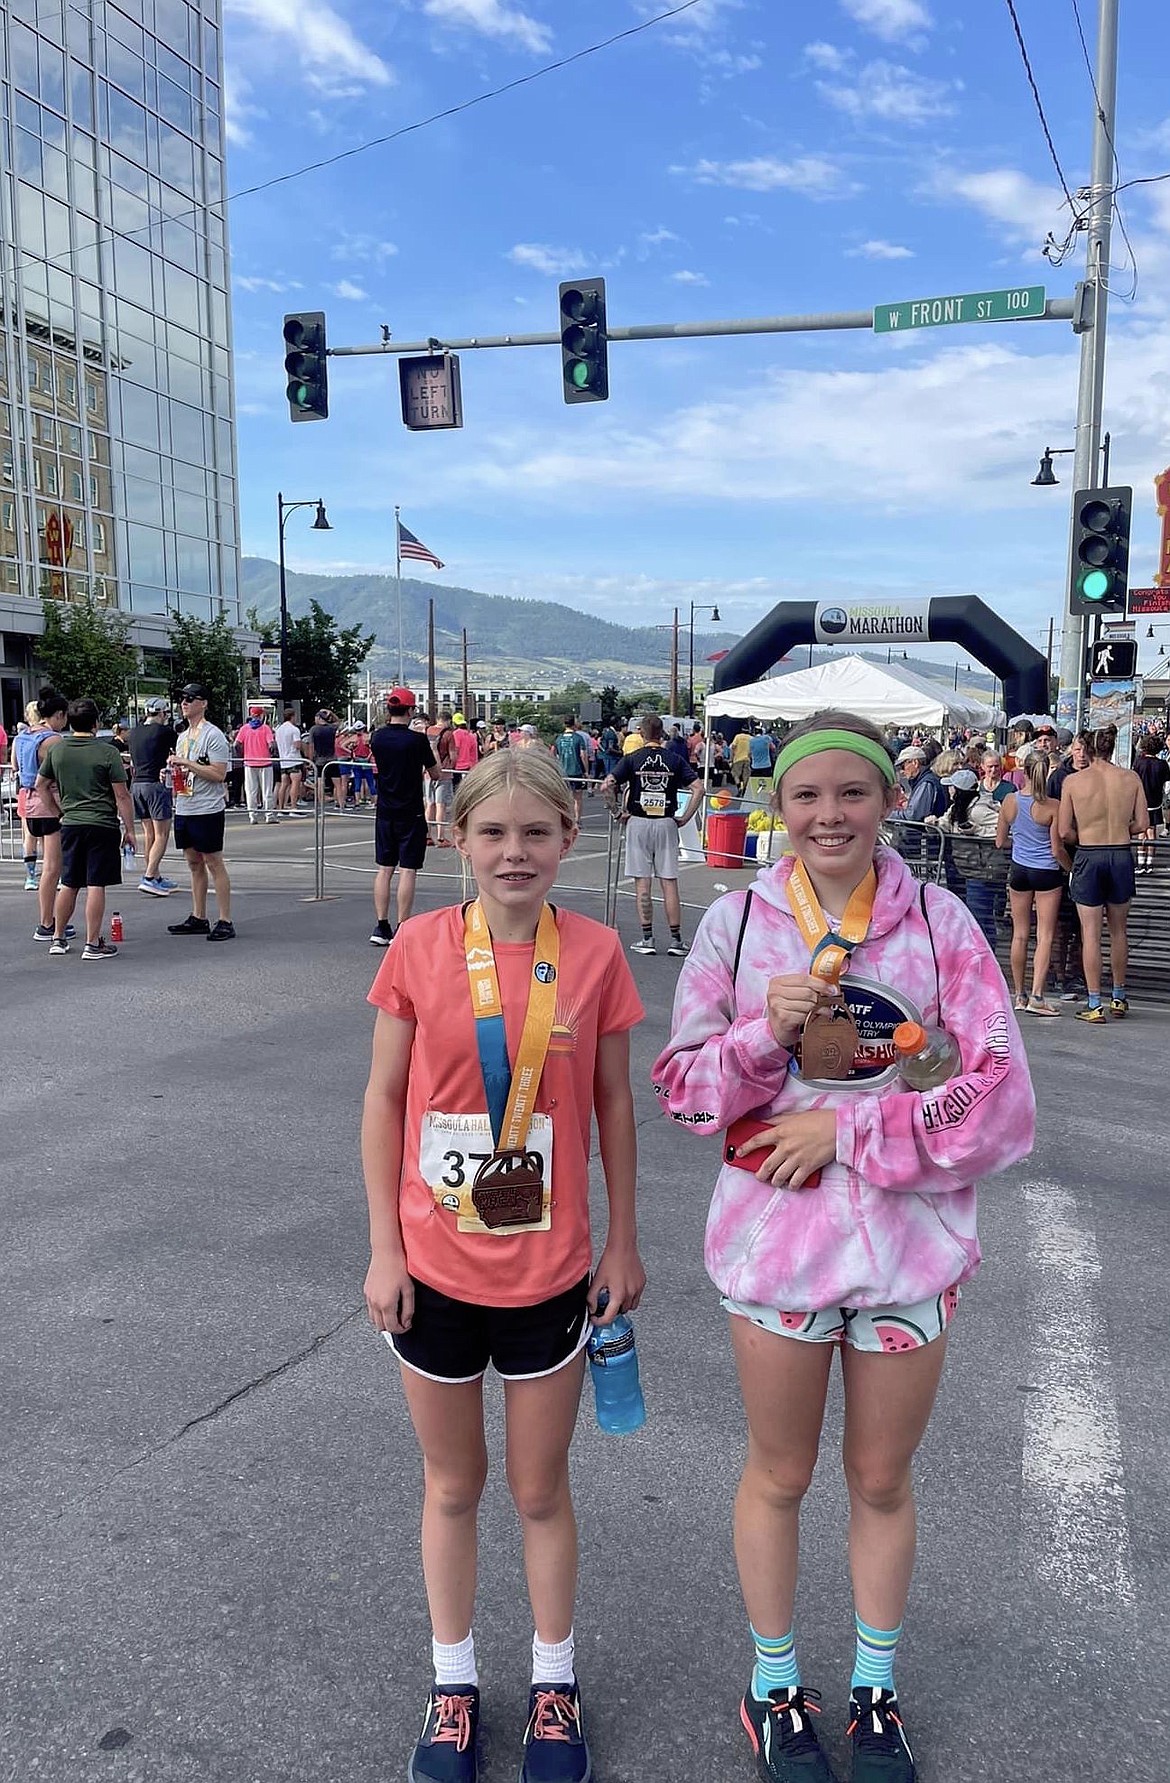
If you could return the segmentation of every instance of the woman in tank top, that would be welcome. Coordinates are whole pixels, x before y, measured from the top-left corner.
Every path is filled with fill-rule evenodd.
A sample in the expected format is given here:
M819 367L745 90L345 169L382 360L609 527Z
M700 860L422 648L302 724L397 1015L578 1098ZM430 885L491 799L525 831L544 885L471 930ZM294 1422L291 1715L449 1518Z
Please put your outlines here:
M1044 1017L1059 1016L1059 1009L1045 1000L1044 994L1066 875L1071 864L1056 825L1060 802L1047 797L1048 757L1040 751L1028 755L1023 765L1025 788L1009 793L1000 807L996 839L997 847L1005 847L1010 833L1012 862L1007 883L1012 921L1011 966L1017 1011ZM1025 996L1024 984L1033 908L1036 916L1036 942L1033 963L1031 996Z

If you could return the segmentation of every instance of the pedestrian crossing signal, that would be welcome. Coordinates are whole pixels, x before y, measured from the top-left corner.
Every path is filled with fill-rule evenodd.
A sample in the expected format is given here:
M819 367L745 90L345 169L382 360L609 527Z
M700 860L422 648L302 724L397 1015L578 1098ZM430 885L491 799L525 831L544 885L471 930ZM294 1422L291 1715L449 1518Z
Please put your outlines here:
M328 418L328 393L325 312L306 312L285 316L283 334L286 349L285 368L288 381L286 391L291 421L297 422Z
M1081 490L1074 493L1070 603L1070 612L1124 613L1126 605L1132 502L1132 487Z

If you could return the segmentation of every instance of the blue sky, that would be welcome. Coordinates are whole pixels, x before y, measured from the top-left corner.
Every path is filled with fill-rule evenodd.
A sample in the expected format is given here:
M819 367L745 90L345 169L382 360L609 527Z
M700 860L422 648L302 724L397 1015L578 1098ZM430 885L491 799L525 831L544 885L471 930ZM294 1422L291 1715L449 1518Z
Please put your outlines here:
M289 565L327 571L393 568L393 508L447 563L442 579L491 592L548 598L631 622L668 621L675 601L715 602L737 631L748 630L778 599L978 592L1037 643L1063 604L1071 459L1056 459L1060 490L1030 487L1041 447L1072 445L1079 349L1066 323L925 329L897 340L867 332L612 345L608 403L566 407L556 347L464 354L462 432L410 435L401 427L395 359L330 361L330 421L293 427L283 396L281 318L288 309L324 308L330 345L373 343L387 322L398 340L556 329L558 280L585 271L605 274L611 325L845 310L911 297L1036 283L1068 296L1084 265L1080 242L1058 270L1039 255L1045 236L1069 225L1003 0L702 0L679 16L472 110L231 205L243 543L246 553L275 556L275 497L325 499L336 531L323 536L289 523ZM236 193L516 79L662 10L649 0L343 0L293 9L283 0L225 0L231 191ZM1170 462L1170 180L1122 195L1138 272L1115 271L1106 395L1115 481L1136 486L1131 583L1150 581L1158 534L1151 479ZM1170 171L1170 101L1166 101L1164 0L1127 0L1122 10L1117 146L1124 179ZM1087 180L1092 100L1071 0L1016 0L1063 172L1073 192ZM1079 0L1091 51L1097 7Z

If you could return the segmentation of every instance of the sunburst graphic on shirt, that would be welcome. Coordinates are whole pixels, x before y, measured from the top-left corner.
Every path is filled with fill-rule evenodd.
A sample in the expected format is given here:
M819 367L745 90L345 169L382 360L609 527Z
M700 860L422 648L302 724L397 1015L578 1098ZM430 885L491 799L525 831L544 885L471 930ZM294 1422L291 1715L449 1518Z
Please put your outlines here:
M564 1002L558 999L548 1047L549 1054L555 1056L571 1056L576 1052L579 1026L579 1008L575 1002Z

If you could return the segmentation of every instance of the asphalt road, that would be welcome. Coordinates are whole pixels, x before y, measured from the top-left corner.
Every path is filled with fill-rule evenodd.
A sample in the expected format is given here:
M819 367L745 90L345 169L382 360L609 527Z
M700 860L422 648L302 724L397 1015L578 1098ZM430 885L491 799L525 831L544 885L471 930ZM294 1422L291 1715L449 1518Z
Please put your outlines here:
M372 1023L368 819L330 819L329 902L313 904L310 824L229 830L239 941L219 947L164 934L184 905L124 893L125 950L108 964L46 957L16 865L0 863L0 938L6 1058L0 1081L0 1529L0 1782L381 1783L403 1776L428 1680L428 1632L417 1555L419 1465L393 1366L362 1320L365 1236L356 1133ZM920 1560L897 1675L924 1783L1011 1783L1055 1773L1069 1783L1163 1783L1166 1774L1168 1378L1166 1012L1137 1005L1127 1024L1031 1023L1026 1033L1041 1103L1037 1152L983 1193L984 1268L956 1320L941 1400L919 1462ZM649 1014L635 1039L643 1245L651 1282L637 1327L650 1422L636 1437L605 1438L584 1405L573 1459L582 1538L579 1662L599 1783L746 1779L753 1774L736 1714L750 1659L730 1550L730 1505L743 1439L723 1319L701 1264L701 1235L713 1168L710 1150L656 1113L647 1070L664 1034L677 965L663 956L632 962ZM805 1677L825 1694L824 1737L847 1775L843 1732L852 1641L836 1390L817 1479L806 1509L798 1631ZM514 1778L525 1705L530 1632L514 1517L495 1474L485 1499L477 1638L485 1696L485 1783ZM600 885L607 851L596 827L563 877L573 885ZM735 876L687 869L683 894L698 903ZM459 896L453 877L427 881L423 904ZM489 1394L493 1456L500 1454L499 1388ZM599 915L598 892L562 896Z

